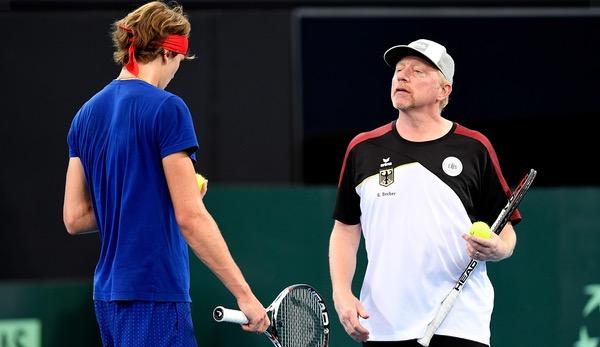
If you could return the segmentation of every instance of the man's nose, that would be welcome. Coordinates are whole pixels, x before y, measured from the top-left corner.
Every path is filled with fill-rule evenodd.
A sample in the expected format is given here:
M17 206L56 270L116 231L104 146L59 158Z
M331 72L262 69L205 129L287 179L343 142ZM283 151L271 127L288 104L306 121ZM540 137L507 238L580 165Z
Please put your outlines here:
M397 72L396 77L397 80L400 81L409 81L409 73L406 68L402 70Z

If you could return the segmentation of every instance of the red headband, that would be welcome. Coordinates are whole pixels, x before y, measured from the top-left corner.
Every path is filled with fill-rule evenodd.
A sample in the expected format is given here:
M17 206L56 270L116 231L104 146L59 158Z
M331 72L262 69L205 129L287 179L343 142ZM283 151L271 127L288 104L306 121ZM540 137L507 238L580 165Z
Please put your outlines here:
M187 55L188 47L188 37L181 35L169 35L166 39L162 41L160 47L179 54ZM133 35L132 36L129 41L130 41L130 45L128 49L128 61L125 67L129 72L138 77L139 71L139 67L137 62L135 58L135 33L130 29L123 26L119 25L119 28Z

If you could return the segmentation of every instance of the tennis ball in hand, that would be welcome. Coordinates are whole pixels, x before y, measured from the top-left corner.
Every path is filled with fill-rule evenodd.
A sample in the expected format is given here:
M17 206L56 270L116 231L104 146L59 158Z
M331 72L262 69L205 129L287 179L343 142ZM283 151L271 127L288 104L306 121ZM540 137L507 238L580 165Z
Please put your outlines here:
M491 231L489 226L485 222L477 221L472 224L470 228L469 233L470 235L482 238L487 239L491 238Z
M207 188L207 183L208 183L207 179L200 174L198 173L196 173L196 178L197 184L200 189L200 190L203 194L206 190Z

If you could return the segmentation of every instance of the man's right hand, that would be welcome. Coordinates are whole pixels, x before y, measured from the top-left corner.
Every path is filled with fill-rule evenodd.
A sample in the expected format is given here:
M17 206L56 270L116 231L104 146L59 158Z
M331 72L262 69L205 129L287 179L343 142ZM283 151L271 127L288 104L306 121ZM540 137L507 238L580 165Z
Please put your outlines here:
M358 342L364 342L368 340L369 336L369 332L365 327L360 324L358 317L365 319L369 319L369 316L360 302L355 296L350 293L348 294L338 295L334 295L335 308L341 323L343 326L347 334L353 339Z
M249 332L264 333L271 323L268 317L265 309L263 306L253 294L250 298L242 300L238 300L238 305L241 311L245 314L249 321L248 323L241 325L242 329Z

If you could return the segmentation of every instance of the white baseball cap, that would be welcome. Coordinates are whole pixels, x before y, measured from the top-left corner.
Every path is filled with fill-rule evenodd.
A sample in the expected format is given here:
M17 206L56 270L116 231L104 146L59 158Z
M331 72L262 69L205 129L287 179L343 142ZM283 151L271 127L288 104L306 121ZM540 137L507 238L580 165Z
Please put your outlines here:
M420 39L410 43L407 45L397 45L390 48L384 53L384 61L391 67L395 67L395 66L399 60L406 56L416 56L424 58L439 70L440 70L446 79L452 84L455 67L452 57L447 53L446 48L442 45L433 41L425 39Z

